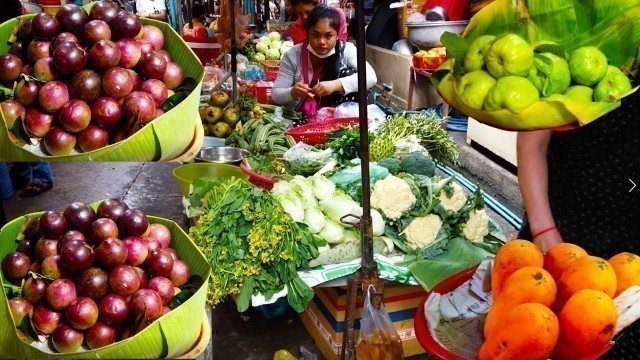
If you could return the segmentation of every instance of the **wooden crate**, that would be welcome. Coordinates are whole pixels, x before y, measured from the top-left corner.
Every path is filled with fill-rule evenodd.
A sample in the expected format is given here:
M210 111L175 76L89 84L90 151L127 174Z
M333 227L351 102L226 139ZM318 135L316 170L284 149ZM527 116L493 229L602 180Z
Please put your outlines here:
M346 326L345 318L346 310L346 292L344 288L335 287L333 288L319 288L313 289L316 295L305 311L300 314L300 318L325 358L338 360L342 347L343 333ZM426 294L422 286L412 286L390 283L384 289L384 302L388 313L403 343L404 355L409 356L425 353L416 338L413 323L416 309ZM363 306L363 300L359 297L356 305L355 324L356 340L359 335L360 322Z

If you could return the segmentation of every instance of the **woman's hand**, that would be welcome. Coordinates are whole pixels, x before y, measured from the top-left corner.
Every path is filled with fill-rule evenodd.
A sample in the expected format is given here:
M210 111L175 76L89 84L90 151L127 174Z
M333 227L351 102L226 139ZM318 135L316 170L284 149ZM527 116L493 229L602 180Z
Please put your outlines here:
M540 248L543 253L545 253L558 244L564 242L557 228L552 230L538 236L534 239L534 243Z
M291 89L291 95L293 99L298 100L307 96L311 89L308 85L303 82L297 82Z
M343 91L342 83L338 80L334 80L332 81L326 81L320 82L313 88L313 92L318 96L327 96L332 94L335 92L339 92Z

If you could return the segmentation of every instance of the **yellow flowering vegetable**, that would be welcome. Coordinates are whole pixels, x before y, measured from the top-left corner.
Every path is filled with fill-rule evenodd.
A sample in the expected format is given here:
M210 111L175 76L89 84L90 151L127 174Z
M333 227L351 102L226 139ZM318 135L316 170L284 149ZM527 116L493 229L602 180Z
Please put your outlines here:
M243 312L249 307L251 296L258 293L268 298L281 291L287 284L288 291L287 300L296 311L302 312L315 293L297 276L297 269L309 269L308 261L318 256L317 241L306 226L297 224L269 192L255 187L245 180L239 179L214 179L202 178L193 182L194 192L186 199L202 213L195 226L190 229L190 234L210 262L213 268L209 290L209 303L213 306L232 293L238 295L236 302L238 311Z

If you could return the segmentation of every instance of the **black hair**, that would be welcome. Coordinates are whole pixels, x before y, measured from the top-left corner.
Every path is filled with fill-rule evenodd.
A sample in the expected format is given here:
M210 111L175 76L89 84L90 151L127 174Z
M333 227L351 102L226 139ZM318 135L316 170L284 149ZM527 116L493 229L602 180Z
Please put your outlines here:
M331 28L335 30L338 36L341 25L341 17L337 10L329 6L323 5L318 5L309 13L306 20L307 33L307 37L311 28L321 21L328 21ZM337 39L335 47L335 54L329 57L325 61L326 66L325 69L325 76L326 80L334 80L338 78L343 50L344 50L344 45L340 39Z
M204 15L205 15L206 11L203 5L199 4L197 4L193 6L191 10L192 16L194 18L198 18Z
M295 6L299 4L308 4L317 5L319 4L319 0L289 0L289 3L291 7Z
M306 20L307 32L320 21L324 20L328 20L331 27L332 27L338 34L341 26L341 19L338 11L333 8L329 6L323 5L319 5L309 12Z

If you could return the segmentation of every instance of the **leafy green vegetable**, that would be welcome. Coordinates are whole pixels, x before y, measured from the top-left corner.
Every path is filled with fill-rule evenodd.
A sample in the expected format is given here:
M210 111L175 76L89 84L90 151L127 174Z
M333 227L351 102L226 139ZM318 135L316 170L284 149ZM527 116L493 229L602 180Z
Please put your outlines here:
M305 310L299 306L308 301L310 288L298 279L297 269L309 269L308 261L318 256L317 242L304 224L297 224L285 211L269 192L254 187L244 179L216 179L199 182L197 186L207 186L202 199L189 198L190 205L200 208L202 213L195 226L191 227L190 234L210 262L213 270L209 287L208 301L213 307L229 294L240 294L238 306L238 310L247 309L251 294L260 293L268 298L283 289L285 284L290 284L288 299L290 304L298 311ZM197 193L202 193L202 189L197 189Z
M427 156L420 152L413 152L403 156L400 165L402 171L406 173L415 175L434 176L436 164Z
M406 139L413 135L420 139L420 143L435 160L444 163L448 161L457 164L460 151L457 145L443 127L442 122L434 110L430 110L417 114L407 114L405 113L388 116L386 120L380 127L376 136L371 143L371 152L374 153L386 154L388 150L380 151L375 150L378 148L387 148L391 144L395 144L399 141ZM380 158L376 158L372 155L371 161L378 161L391 155L389 154Z
M324 167L332 159L333 155L332 149L321 150L303 143L299 143L285 152L284 159L288 161L289 169L296 175L300 175L309 176L314 174Z
M419 283L428 289L433 289L438 283L459 272L470 268L477 265L483 260L492 254L485 250L468 242L461 238L456 237L450 240L445 250L436 257L428 259L415 261L409 264L408 268Z
M264 176L284 180L291 179L292 176L288 176L292 173L290 168L288 162L277 158L274 156L265 155L261 156L250 156L245 159L251 170Z
M163 111L167 112L174 108L176 106L185 99L187 98L188 94L189 93L185 92L179 91L181 92L177 92L168 98L164 103L162 107Z
M330 133L327 136L327 140L326 147L331 148L335 155L336 159L339 163L344 165L349 163L352 159L359 158L360 142L360 137L359 128L350 126L349 127L345 127ZM369 140L372 141L374 137L369 133Z
M170 301L169 306L172 310L176 308L187 301L187 300L195 294L195 291L191 289L186 289L188 290L183 290L179 293L174 296Z
M388 169L391 174L396 175L402 171L401 164L400 166L401 162L395 157L391 157L389 158L383 159L377 163L380 166Z

